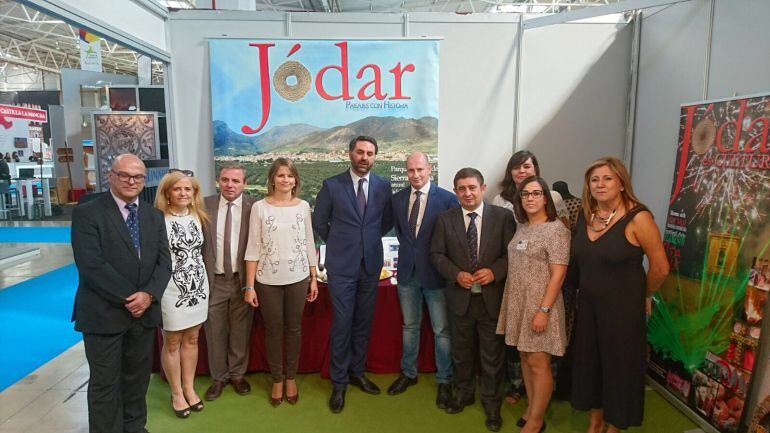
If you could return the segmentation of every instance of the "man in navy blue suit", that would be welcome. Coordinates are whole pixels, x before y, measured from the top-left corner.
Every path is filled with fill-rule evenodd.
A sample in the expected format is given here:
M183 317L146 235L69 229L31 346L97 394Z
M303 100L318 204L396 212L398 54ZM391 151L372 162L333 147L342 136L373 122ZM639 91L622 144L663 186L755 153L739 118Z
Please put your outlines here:
M381 238L392 227L391 200L391 187L388 181L370 173L375 161L378 150L376 139L360 135L349 143L350 170L325 180L318 194L312 219L314 231L326 242L325 264L333 310L331 341L330 373L333 384L333 391L329 403L332 413L339 413L344 407L345 391L349 383L370 394L379 394L379 387L364 376L368 343L373 316L380 272L383 264L383 252Z
M403 320L402 330L403 346L400 375L388 389L388 394L395 395L404 392L408 386L417 384L417 365L424 298L427 305L435 340L436 378L438 385L437 406L444 410L451 398L452 363L450 349L450 332L443 289L445 281L430 261L430 247L434 225L439 214L460 204L454 194L430 182L432 169L427 156L422 152L413 152L406 161L407 177L410 184L392 197L393 218L399 243L398 278L398 292Z

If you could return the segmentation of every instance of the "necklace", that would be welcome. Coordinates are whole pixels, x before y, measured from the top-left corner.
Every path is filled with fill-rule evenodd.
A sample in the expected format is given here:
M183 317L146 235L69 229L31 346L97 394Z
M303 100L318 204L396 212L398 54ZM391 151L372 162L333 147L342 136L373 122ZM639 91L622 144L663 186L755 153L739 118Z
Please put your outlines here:
M612 211L608 217L604 218L599 216L598 217L596 213L592 213L591 217L590 226L589 226L592 230L596 232L600 232L607 229L617 212L617 208ZM599 223L604 225L600 229L595 228L595 220L598 220Z
M186 208L185 213L181 214L176 213L173 211L169 210L169 212L172 216L179 217L184 217L189 215L190 213L190 212L189 208Z

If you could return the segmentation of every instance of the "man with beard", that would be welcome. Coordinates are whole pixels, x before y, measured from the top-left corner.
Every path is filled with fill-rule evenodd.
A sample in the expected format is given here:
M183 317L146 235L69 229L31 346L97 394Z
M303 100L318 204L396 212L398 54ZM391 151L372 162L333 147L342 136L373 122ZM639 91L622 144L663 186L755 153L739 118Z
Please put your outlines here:
M332 413L339 413L344 408L345 392L349 383L370 394L379 394L379 387L364 376L367 348L374 311L378 281L383 262L382 236L392 227L391 204L391 187L388 181L370 173L378 151L377 141L372 137L358 136L349 143L349 156L351 168L340 174L325 180L318 194L312 219L314 231L326 242L326 267L333 310L331 341L330 373L333 384L333 392L329 402Z

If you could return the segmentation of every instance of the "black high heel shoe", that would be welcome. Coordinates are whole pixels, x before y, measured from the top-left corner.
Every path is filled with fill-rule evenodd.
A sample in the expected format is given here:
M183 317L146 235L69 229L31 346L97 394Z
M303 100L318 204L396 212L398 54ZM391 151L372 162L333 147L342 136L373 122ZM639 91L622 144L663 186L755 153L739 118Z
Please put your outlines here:
M175 409L173 406L173 395L171 398L172 409L177 417L183 419L185 419L189 417L191 413L191 407L189 406L186 408L179 410Z

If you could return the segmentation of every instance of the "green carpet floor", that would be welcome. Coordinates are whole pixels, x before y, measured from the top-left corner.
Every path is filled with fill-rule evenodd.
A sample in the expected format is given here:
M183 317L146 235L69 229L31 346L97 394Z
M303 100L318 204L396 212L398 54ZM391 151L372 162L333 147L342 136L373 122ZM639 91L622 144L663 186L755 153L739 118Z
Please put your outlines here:
M149 410L148 430L153 433L167 433L184 432L207 433L263 432L332 433L356 432L421 433L486 432L483 410L477 398L476 404L455 415L449 415L435 407L436 386L432 375L420 375L418 384L401 395L391 397L384 392L397 375L367 375L383 390L383 394L375 396L365 394L356 388L350 387L346 395L346 406L341 414L332 414L326 406L332 385L317 374L299 376L297 380L301 397L296 407L285 403L274 409L269 403L270 375L262 373L246 376L252 386L252 394L240 397L228 386L217 401L207 403L203 413L193 413L189 419L177 419L171 409L168 385L157 375L153 375L147 398ZM644 427L629 429L629 433L678 433L697 428L694 424L653 390L647 390ZM588 419L587 414L573 410L567 402L552 402L546 417L548 433L583 433L587 427ZM503 405L503 432L519 432L514 423L524 410L525 401L513 406ZM210 377L202 376L196 379L196 388L201 397L210 383Z

